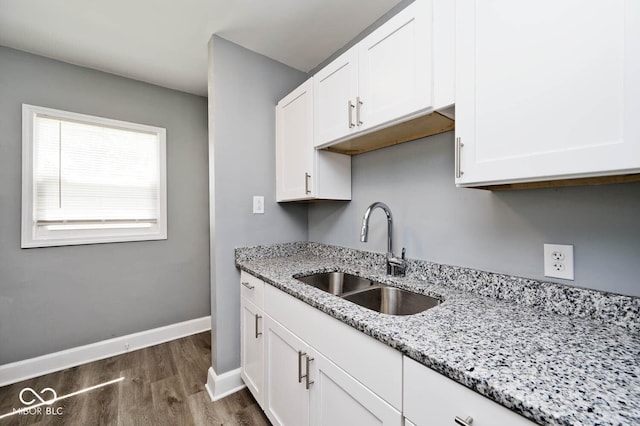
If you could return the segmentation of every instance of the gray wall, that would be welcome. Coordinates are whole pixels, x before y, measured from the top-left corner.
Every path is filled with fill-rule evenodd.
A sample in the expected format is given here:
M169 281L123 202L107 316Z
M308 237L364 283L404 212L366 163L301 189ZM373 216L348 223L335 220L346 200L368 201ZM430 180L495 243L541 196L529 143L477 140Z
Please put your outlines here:
M233 247L307 240L307 205L287 203L280 205L275 202L275 104L305 79L305 74L215 36L209 44L210 67L209 72L210 147L211 207L212 279L211 283L212 325L212 361L214 370L219 374L240 367L240 300L239 273L234 264ZM265 199L265 213L257 216L252 213L252 195L263 195Z
M360 243L359 236L362 215L369 204L375 201L387 202L394 216L394 249L398 254L405 245L408 257L543 280L543 243L574 244L575 268L575 281L545 279L566 284L640 296L640 183L548 189L493 192L473 189L459 189L454 186L453 169L453 132L439 135L355 156L352 160L352 202L309 204L309 240L379 252L386 251L386 222L382 211L372 213L369 243Z
M114 337L209 315L209 243L207 185L207 99L5 48L0 46L0 365ZM21 103L31 104L158 126L167 127L168 173L168 240L29 249L20 249L21 177Z

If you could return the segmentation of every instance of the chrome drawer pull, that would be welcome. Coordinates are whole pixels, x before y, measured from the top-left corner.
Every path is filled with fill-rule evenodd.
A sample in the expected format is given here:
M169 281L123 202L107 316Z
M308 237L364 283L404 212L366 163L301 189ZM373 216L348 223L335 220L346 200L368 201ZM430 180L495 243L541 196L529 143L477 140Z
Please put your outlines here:
M310 370L309 372L311 362L314 361L314 358L310 358L309 356L306 356L306 372L305 376L306 380L305 386L306 390L309 390L310 385L314 383L314 381L310 380Z
M241 282L241 284L250 290L252 290L256 287L252 285L247 282Z
M461 426L471 426L473 422L473 418L470 416L466 417L464 420L460 417L456 416L455 419L455 423Z
M256 340L261 334L262 336L262 332L258 332L259 320L263 317L255 313L255 336Z
M465 146L462 142L460 137L457 137L455 141L455 177L459 179L460 178L461 178L464 173L461 169L461 148Z
M348 122L349 128L351 128L355 127L355 124L353 122L353 112L352 112L355 107L351 101L350 99L348 102Z
M298 382L301 383L304 376L302 374L302 357L303 357L307 354L301 351L298 351Z
M305 172L305 194L310 194L311 192L309 182L311 176L309 173Z

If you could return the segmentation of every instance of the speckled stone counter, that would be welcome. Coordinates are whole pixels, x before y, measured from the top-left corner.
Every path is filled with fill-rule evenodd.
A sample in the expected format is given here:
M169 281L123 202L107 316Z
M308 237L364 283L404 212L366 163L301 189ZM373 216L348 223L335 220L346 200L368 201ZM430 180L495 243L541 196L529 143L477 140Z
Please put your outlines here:
M415 260L410 261L408 277L387 277L384 270L384 255L312 243L293 243L236 249L236 265L249 273L396 349L431 368L540 424L547 425L640 425L640 299L526 279ZM437 307L411 316L390 316L369 310L300 282L294 276L337 270L347 272L420 293L439 296L445 301Z

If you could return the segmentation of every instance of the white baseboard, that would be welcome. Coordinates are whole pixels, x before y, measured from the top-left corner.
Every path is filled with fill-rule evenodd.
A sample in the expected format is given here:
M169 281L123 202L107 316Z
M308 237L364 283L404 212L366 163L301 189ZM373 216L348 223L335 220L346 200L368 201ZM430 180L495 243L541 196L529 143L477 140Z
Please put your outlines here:
M207 382L205 387L212 401L216 401L223 398L244 388L245 385L240 376L240 368L218 375L215 372L211 366L208 371Z
M90 344L0 366L0 387L24 380L94 361L155 345L212 329L211 328L211 316L200 318L123 336Z

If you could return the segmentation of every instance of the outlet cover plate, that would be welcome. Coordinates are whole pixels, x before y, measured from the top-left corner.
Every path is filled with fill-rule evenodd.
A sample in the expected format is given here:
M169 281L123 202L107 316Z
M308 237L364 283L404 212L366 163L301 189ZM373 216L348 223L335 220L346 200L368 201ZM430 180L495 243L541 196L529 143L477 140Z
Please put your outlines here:
M573 245L548 244L544 244L544 276L569 280L574 280L574 268Z
M264 214L264 196L253 196L253 213L256 214Z

